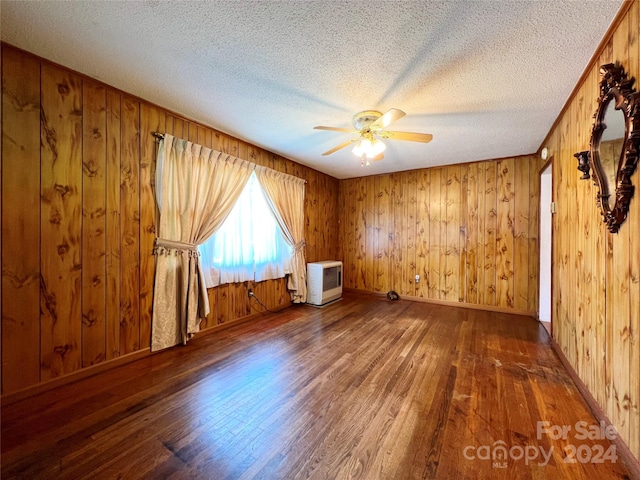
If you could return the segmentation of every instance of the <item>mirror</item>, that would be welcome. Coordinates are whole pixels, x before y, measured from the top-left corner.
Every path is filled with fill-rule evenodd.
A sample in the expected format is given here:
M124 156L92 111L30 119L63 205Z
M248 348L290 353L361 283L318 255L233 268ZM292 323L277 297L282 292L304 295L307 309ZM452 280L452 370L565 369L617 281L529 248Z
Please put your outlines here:
M612 233L616 233L626 218L634 188L631 182L631 177L637 165L640 146L640 98L633 88L634 79L629 79L621 66L617 64L607 64L600 67L601 83L597 109L595 114L589 150L575 154L578 160L578 169L583 173L581 180L590 178L589 171L593 173L594 183L598 188L597 203L607 227Z
M615 102L609 101L606 107L603 122L604 131L603 131L599 147L599 154L602 171L602 202L606 202L606 208L612 210L615 205L615 195L617 175L625 138L625 118L623 113L615 109ZM605 189L609 197L605 198Z

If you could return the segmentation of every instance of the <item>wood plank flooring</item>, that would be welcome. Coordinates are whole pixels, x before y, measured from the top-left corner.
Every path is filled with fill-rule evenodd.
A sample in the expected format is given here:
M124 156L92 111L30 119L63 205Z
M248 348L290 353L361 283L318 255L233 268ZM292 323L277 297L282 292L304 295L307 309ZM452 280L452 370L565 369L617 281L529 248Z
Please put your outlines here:
M579 427L594 428L598 425L550 346L546 331L535 320L525 317L405 301L392 302L380 296L348 293L343 300L324 308L298 306L195 339L187 344L9 405L2 407L2 478L181 479L485 479L613 479L630 477L621 462L602 457L613 445L607 440L581 439ZM548 422L548 429L571 427L564 440L540 431L537 422ZM490 458L500 445L507 448L507 458Z

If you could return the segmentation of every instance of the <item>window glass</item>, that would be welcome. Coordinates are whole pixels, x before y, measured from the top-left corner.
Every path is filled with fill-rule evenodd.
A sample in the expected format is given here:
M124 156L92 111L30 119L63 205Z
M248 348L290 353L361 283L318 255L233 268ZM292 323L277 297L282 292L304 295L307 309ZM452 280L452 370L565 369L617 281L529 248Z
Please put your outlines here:
M252 174L232 211L218 231L199 248L207 287L212 287L220 284L240 282L251 280L259 281L283 277L290 272L291 249L285 240L281 229L277 223L268 205L257 177Z

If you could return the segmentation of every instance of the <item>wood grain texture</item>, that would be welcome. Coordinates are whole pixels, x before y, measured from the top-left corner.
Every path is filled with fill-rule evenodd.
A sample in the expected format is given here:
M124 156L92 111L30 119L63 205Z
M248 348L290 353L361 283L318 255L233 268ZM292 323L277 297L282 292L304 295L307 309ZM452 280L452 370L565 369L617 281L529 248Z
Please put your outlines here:
M120 354L126 354L138 350L140 345L140 194L140 103L133 99L123 96L121 114L122 127L121 134L121 232L122 236L121 251L121 283Z
M623 12L610 36L605 39L593 62L587 66L584 76L555 127L544 142L554 156L554 196L559 211L554 220L553 236L554 258L552 306L554 338L576 372L616 428L620 436L636 457L640 459L640 389L638 383L640 376L640 348L638 342L638 317L640 313L639 267L640 249L638 242L640 212L634 196L628 218L616 235L608 233L596 206L596 189L590 181L580 181L573 153L587 149L598 95L599 67L605 63L620 62L630 77L640 78L638 39L640 20L639 2L634 0L623 5ZM632 178L637 190L640 178L637 171Z
M151 329L153 297L153 289L155 273L155 259L153 253L154 242L159 224L159 212L155 198L155 171L158 143L152 133L165 131L165 125L166 117L163 111L158 108L142 103L140 107L140 119L141 127L139 176L140 194L140 288L139 292L140 312L140 347L151 346Z
M405 210L404 206L405 200L402 187L401 179L402 173L390 174L391 208L393 225L390 258L391 258L390 275L391 281L389 290L393 290L399 293L405 293L404 288L406 279L403 276L403 264L404 260L403 255L406 251L402 248L406 238L405 225ZM358 224L361 220L357 216L356 221L356 229L358 228ZM365 179L357 179L356 182L361 182Z
M402 286L400 290L404 293L415 296L416 283L414 279L417 272L416 267L416 235L417 223L416 219L417 211L417 204L416 195L417 191L416 178L416 171L403 172L400 178L402 191L402 195L404 199L402 216L405 220L405 225L402 246L402 258L403 258L400 282Z
M444 277L441 268L441 259L443 250L443 246L440 242L441 221L440 220L443 213L441 192L441 183L442 169L437 168L430 170L430 208L429 219L430 223L429 228L429 265L428 288L428 298L440 299L441 281Z
M366 182L366 194L364 208L364 214L363 218L365 229L365 249L366 251L364 269L364 285L373 285L375 282L374 262L376 257L376 247L375 243L377 239L376 225L377 219L375 212L375 200L376 196L375 183L375 178Z
M2 408L2 478L207 478L262 479L266 478L459 479L630 479L622 463L564 462L566 444L572 441L587 448L610 448L609 440L576 440L572 431L565 442L537 432L537 421L555 425L598 425L552 348L545 330L532 319L452 307L434 306L427 311L418 302L390 302L380 295L352 294L324 309L302 306L195 339L185 348L166 350L136 362ZM540 460L509 459L502 469L479 457L481 446L489 448L500 440L508 447L541 447L552 453L548 464L540 465Z
M467 285L467 257L468 251L467 230L469 221L468 189L468 166L465 165L460 167L460 182L459 231L459 238L458 243L459 247L458 270L458 289L457 302L464 302L467 297L466 293Z
M82 79L57 67L42 64L41 89L42 108L41 121L41 273L41 380L64 375L81 368L82 282L81 270L82 203Z
M322 226L312 220L308 216L305 220L306 226L305 232L306 238L306 254L311 258L318 258L320 254L317 252L321 246L319 243L319 233ZM306 189L305 194L305 211L313 211L319 206L317 192L313 189ZM314 172L308 172L310 173L307 178L314 184L318 184L317 174Z
M361 178L356 180L355 203L355 229L354 233L355 245L355 288L364 289L366 278L365 268L366 246L366 230L365 217L366 213L365 206L366 198L368 193L366 186L367 179Z
M630 366L628 370L630 379L629 389L630 401L630 436L628 442L630 448L640 458L640 428L636 428L640 425L640 253L640 236L636 232L640 232L640 212L637 212L639 202L636 196L636 213L629 216L629 258L630 262L629 269L630 282L628 299L630 312L629 343L630 356L628 361ZM628 25L628 70L635 73L637 80L640 76L640 2L635 1L632 6L627 17ZM632 184L640 186L640 170L637 170L632 178Z
M498 306L514 306L514 287L513 283L514 275L513 259L514 253L514 229L515 225L514 186L515 165L513 159L502 159L497 162L497 217L496 254L496 301ZM525 272L528 278L528 272L525 267Z
M2 45L2 126L2 274L2 393L19 390L40 380L40 164L40 64L34 59L24 57Z
M121 286L121 249L122 245L121 222L121 95L108 91L107 96L108 113L107 118L107 161L106 172L107 180L106 203L107 212L106 225L106 251L107 255L106 280L106 359L111 360L120 356L120 308Z
M467 215L466 234L467 240L466 273L467 279L465 287L467 302L474 304L479 303L478 296L478 276L479 272L478 265L480 258L479 244L478 240L482 233L479 229L479 206L478 189L480 185L478 173L478 163L469 164L467 182L467 205L468 203Z
M444 293L443 300L452 301L459 301L459 293L460 279L464 276L464 272L460 273L460 256L461 252L460 237L460 230L465 228L462 222L461 214L460 210L462 202L462 197L466 192L462 192L461 179L461 167L457 165L455 166L450 166L446 168L446 211L444 224L445 232L445 272Z
M484 217L483 221L485 234L483 243L484 249L484 305L497 305L496 298L496 263L497 257L496 250L497 228L497 191L496 187L497 177L497 162L488 162L483 164L484 168L485 181L484 198Z
M535 252L530 252L528 238L530 226L529 214L531 202L529 191L530 185L530 163L517 158L514 163L514 220L513 269L519 271L519 275L514 276L514 308L521 310L527 310L529 303L529 256L535 256Z
M85 81L83 85L83 123L82 168L83 172L82 185L82 367L100 363L106 359L106 220L107 207L106 202L107 132L107 98L106 87Z
M416 266L415 271L420 277L419 283L416 286L416 291L415 295L421 297L426 297L428 292L429 257L430 203L430 173L426 168L417 172L416 225Z
M376 200L377 250L376 255L377 261L374 261L374 267L376 279L375 284L376 291L384 291L389 281L390 273L390 237L389 222L392 217L389 213L391 208L390 181L389 176L378 176L375 180L378 186ZM338 243L342 246L345 237ZM341 200L343 204L347 202L346 198ZM340 212L346 212L346 206ZM342 225L342 219L340 221Z
M3 44L2 69L3 74L2 191L2 391L3 395L34 387L49 379L81 372L87 367L106 361L121 361L124 355L145 350L149 345L155 261L151 253L159 214L155 200L155 174L156 144L151 132L162 131L225 151L306 179L307 193L305 235L311 243L306 257L310 261L338 259L338 180L140 100L132 98L112 88ZM201 326L206 329L241 320L262 310L246 296L247 284L221 286L209 292L212 313ZM254 285L263 303L273 310L291 305L284 278Z
M540 182L537 162L532 159L529 164L529 230L528 234L529 244L529 254L528 258L529 262L529 287L528 304L527 309L531 311L537 311L539 295L539 226L540 210L530 206L540 204Z
M444 301L447 296L447 282L448 278L447 263L448 254L447 245L447 232L448 196L448 182L447 167L441 168L440 181L440 212L439 247L440 255L438 259L440 276L439 277L439 298Z
M356 180L347 180L345 189L340 189L341 194L346 196L344 202L345 208L341 213L341 223L344 218L345 230L345 237L340 241L344 246L345 255L343 259L343 273L344 277L343 282L344 286L348 287L355 288L357 279L356 260L355 225L356 223L356 203L354 200L356 193Z
M629 365L633 357L631 353L631 324L632 314L630 310L633 302L629 301L632 289L631 270L632 258L640 256L640 250L636 249L635 254L630 250L631 236L636 237L640 234L640 230L633 231L627 228L613 236L613 267L610 298L613 302L615 310L611 318L614 337L615 348L612 352L613 378L612 390L613 398L613 420L620 435L631 444L635 439L640 423L631 424L632 398L636 396L631 394L631 372L628 368L622 368L618 366ZM612 43L612 48L618 58L630 59L629 40L629 20L623 20L613 34ZM638 65L636 49L635 54L635 66L637 70ZM636 450L636 453L640 459L640 450ZM640 71L636 70L636 80ZM636 298L636 311L638 303ZM640 371L636 371L637 377ZM639 399L635 398L636 404Z
M532 267L531 257L537 257L537 234L538 208L539 184L530 180L531 171L537 172L535 155L345 180L340 182L339 203L342 207L339 219L346 287L378 292L396 290L399 294L428 299L510 308L523 312L535 312L537 305L537 266ZM501 280L500 297L496 297L496 274L499 270ZM500 169L500 198L498 202L498 169ZM420 275L420 282L415 284L415 275ZM518 294L517 307L515 300L516 286ZM370 195L375 197L371 207ZM521 169L518 175L516 165Z

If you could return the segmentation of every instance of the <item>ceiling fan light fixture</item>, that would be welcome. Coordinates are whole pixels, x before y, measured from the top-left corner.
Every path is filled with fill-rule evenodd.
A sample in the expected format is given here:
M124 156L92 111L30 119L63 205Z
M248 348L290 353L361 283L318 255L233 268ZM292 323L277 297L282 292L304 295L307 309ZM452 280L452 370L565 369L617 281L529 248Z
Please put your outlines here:
M368 159L369 158L373 158L385 151L386 147L386 145L381 141L377 139L374 139L367 154Z
M366 154L366 152L364 144L365 140L359 140L354 147L352 151L356 156L361 157ZM365 141L369 142L368 140Z
M369 159L376 157L386 149L386 146L381 140L365 138L358 141L354 147L352 151L356 156L361 157L366 157Z
M352 120L355 130L341 127L315 126L314 129L351 133L358 133L359 137L353 138L323 153L323 156L329 155L348 146L355 144L351 151L361 159L361 165L365 166L365 158L368 166L370 160L382 160L386 145L379 138L427 143L432 140L433 135L423 133L390 131L386 128L392 123L405 116L403 111L392 108L382 115L380 111L368 110L355 114Z

